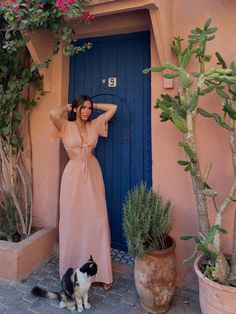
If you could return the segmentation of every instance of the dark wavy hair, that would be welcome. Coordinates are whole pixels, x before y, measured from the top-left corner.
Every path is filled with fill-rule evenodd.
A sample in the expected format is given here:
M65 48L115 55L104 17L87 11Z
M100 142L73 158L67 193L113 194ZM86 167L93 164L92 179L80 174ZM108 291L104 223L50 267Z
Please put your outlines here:
M71 121L75 121L76 119L76 112L74 112L74 109L76 109L80 106L86 101L90 101L92 107L91 110L91 114L89 118L90 119L92 115L94 107L93 106L93 102L91 98L89 96L85 95L80 95L73 99L72 104L72 109L69 113L68 111L68 120ZM79 111L80 112L81 110L81 106Z

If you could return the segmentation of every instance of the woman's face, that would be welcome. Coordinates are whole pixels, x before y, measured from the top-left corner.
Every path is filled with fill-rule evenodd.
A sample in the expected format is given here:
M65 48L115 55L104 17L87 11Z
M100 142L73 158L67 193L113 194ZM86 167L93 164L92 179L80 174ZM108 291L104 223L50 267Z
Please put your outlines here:
M77 108L77 115L81 120L86 121L89 119L92 112L92 105L90 101L88 100L86 100L82 105Z

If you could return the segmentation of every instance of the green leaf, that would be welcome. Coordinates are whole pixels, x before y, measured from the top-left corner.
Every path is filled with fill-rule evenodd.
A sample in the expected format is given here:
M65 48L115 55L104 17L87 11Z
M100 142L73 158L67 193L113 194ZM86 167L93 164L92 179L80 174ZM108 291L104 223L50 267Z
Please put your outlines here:
M223 76L222 79L222 81L226 82L228 84L235 84L236 82L236 77L227 76Z
M188 161L182 160L178 160L177 164L178 163L180 165L181 165L185 166L190 164L190 162Z
M221 116L215 113L212 114L207 112L203 109L202 108L198 108L197 111L199 113L203 116L209 118L213 118L218 124L227 129L229 129L229 127L226 123L225 124L222 120Z
M171 63L166 63L165 66L167 69L174 71L178 71L180 69L178 67Z
M204 244L206 245L212 243L213 240L216 233L219 229L219 225L213 225L210 229L208 233L207 234L205 241L204 239Z
M185 121L178 115L176 113L172 112L171 117L171 119L174 124L181 132L185 133L189 132L188 131L186 127Z
M215 54L219 62L219 64L221 64L223 69L226 69L227 67L227 66L224 60L219 52L216 52Z
M170 112L169 108L168 110L169 106L169 104L167 104L167 103L163 101L159 103L159 107L161 110Z
M192 73L193 77L199 77L201 73L197 72L192 72L191 75Z
M21 114L20 113L15 111L16 112L13 112L12 120L13 119L14 120L21 121Z
M10 139L10 144L14 146L17 146L19 143L19 141L17 137L16 136L12 136Z
M217 27L214 27L209 29L205 32L208 34L211 34L216 32L217 31Z
M214 119L218 124L226 129L229 129L229 126L225 123L223 122L221 116L215 113L212 114L212 115Z
M190 60L192 55L191 56L191 51L189 50L188 49L182 59L182 64L180 65L184 68L189 64Z
M173 109L174 114L178 115L185 120L186 118L186 110L181 107L177 102L172 102L172 107L174 110Z
M201 242L201 241L199 237L195 236L184 235L179 238L182 240L188 240L193 239L196 244L202 243Z
M152 67L149 69L153 72L161 72L166 69L166 66L159 66L157 67Z
M210 118L214 116L210 113L209 113L203 109L199 107L197 110L197 112L201 114L202 116Z
M179 73L167 73L163 75L164 77L165 78L170 79L175 78L179 76Z
M206 22L204 26L204 30L206 31L211 23L211 19L209 18Z
M164 111L160 114L160 118L161 122L164 122L170 119L171 117L171 113L168 109L168 111Z
M220 232L223 234L227 234L227 230L225 228L219 227L218 230Z
M179 238L182 240L189 240L194 238L194 236L192 236L184 235Z
M208 87L204 89L199 92L199 95L203 96L207 94L208 93L209 93L214 90L214 86L211 85L209 86Z
M216 69L216 73L218 73L224 75L229 75L233 73L232 69L226 69L228 68L224 69Z
M236 120L236 112L232 106L227 102L226 102L223 107L223 110L228 113L229 116L234 120Z
M11 129L8 125L8 127L3 128L3 134L4 136L8 136L10 134L11 130Z
M149 68L147 68L143 70L143 74L147 74L152 70Z
M210 36L206 39L209 41L213 40L215 37L215 35L211 35L213 36Z
M211 60L211 55L205 55L203 59L205 62L210 62Z
M191 171L192 167L191 169L191 164L189 162L189 166L188 164L184 169L184 171L185 171L188 172L186 171Z

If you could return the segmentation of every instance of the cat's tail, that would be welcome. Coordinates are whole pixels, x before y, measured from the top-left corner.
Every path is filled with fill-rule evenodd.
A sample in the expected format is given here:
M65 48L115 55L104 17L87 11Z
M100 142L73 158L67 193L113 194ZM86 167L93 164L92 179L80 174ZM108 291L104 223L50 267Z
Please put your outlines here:
M61 301L60 293L58 292L51 292L41 288L37 286L35 286L31 291L31 293L35 296L36 296L52 299L57 299Z

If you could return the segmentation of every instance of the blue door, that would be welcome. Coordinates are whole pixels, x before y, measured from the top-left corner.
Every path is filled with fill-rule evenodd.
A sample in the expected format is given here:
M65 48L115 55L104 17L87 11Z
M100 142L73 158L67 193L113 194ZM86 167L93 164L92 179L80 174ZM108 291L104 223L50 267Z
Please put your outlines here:
M94 103L114 103L118 105L118 110L114 118L109 123L109 137L106 139L100 138L96 151L96 155L101 166L104 178L110 227L111 231L112 247L117 249L126 250L126 246L122 228L122 205L128 191L143 180L150 186L152 182L151 137L150 89L150 77L141 73L143 69L150 66L150 38L149 31L129 34L86 39L77 43L90 42L93 44L93 48L85 52L71 57L70 66L69 101L80 94L86 94L93 98Z

